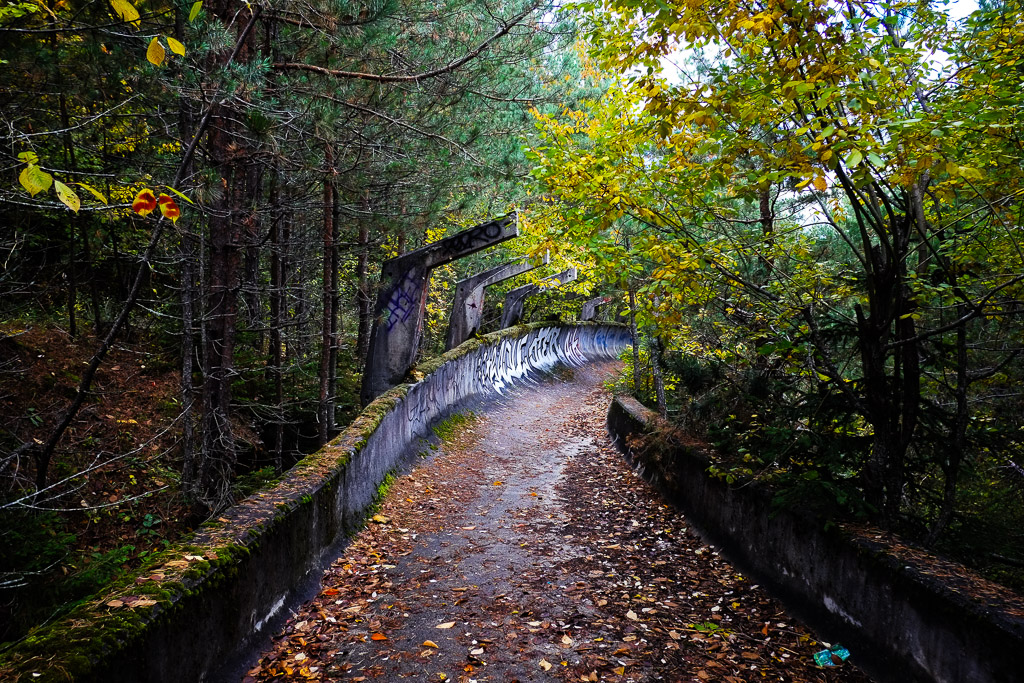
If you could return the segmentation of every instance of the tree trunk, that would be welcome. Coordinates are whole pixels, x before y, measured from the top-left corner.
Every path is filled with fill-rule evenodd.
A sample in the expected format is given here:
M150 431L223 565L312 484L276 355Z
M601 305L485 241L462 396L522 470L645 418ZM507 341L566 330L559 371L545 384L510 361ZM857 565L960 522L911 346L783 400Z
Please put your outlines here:
M764 283L770 279L773 266L773 260L770 255L774 248L774 215L772 209L770 188L767 187L759 191L759 218L761 223L763 238L763 249L765 253L760 253L760 260L764 269Z
M241 277L243 236L255 218L248 210L260 195L251 139L240 123L246 117L225 102L212 103L207 149L213 171L219 175L220 181L209 223L209 260L206 302L205 375L203 389L203 455L199 486L201 497L198 501L210 511L221 508L230 501L230 486L237 460L237 450L232 425L232 382L235 376L234 359L238 318L238 295ZM241 5L233 0L218 0L209 9L224 25L236 27L237 41L233 53L222 52L212 56L208 69L213 73L232 59L239 64L250 61L253 51L252 20L247 25L237 20Z
M269 300L270 307L269 338L269 354L266 377L267 381L272 383L274 395L274 423L270 446L277 472L283 469L284 402L282 369L283 363L283 344L284 312L286 308L283 273L284 267L282 228L284 219L281 203L279 180L279 170L275 164L271 171L269 198L271 207L270 249L269 275L270 279Z
M930 546L935 544L954 516L959 473L966 452L967 442L966 434L970 419L968 399L968 389L969 385L966 323L957 327L956 358L956 385L954 390L955 410L951 433L945 449L946 460L941 463L944 476L943 497L939 514L929 531L924 545ZM955 312L958 319L964 317L968 312L965 304L959 303Z
M334 232L334 220L332 182L329 172L324 180L323 195L323 225L322 236L323 246L322 269L322 307L321 346L319 376L319 401L318 410L319 440L321 445L326 444L333 426L331 405L334 401L330 393L331 385L330 378L331 354L334 343L334 309L335 295L332 289L337 277L333 274ZM333 156L329 146L325 155L326 166L329 170L333 165Z
M67 304L68 332L69 336L73 339L77 337L77 327L76 304L77 300L76 251L76 226L77 220L71 218L69 222L69 229L70 231L68 264L66 272L66 276L68 281Z
M201 500L211 511L226 503L229 486L237 459L236 447L231 424L231 384L234 373L233 362L238 308L237 301L241 256L239 248L242 232L237 210L240 204L242 173L234 173L237 169L222 164L219 169L228 189L222 196L210 219L210 242L207 295L203 436L204 452L202 474L200 478ZM232 137L223 130L230 123L214 123L209 146L211 150L226 150L229 143L224 139Z
M197 499L201 493L196 487L199 477L200 464L197 449L194 420L194 407L195 389L193 377L196 351L195 342L195 302L198 297L196 265L197 253L192 225L180 230L181 240L180 246L181 268L180 284L181 294L182 335L180 392L182 429L183 481L186 487L186 495L193 500Z
M663 362L663 352L664 348L660 337L655 335L653 341L651 350L652 354L652 372L654 380L655 390L658 412L663 418L667 417L667 404L664 385Z
M859 305L855 307L863 373L867 419L874 431L872 450L863 477L867 500L880 513L887 524L894 525L899 515L905 481L905 457L916 429L920 406L920 342L915 340L917 332L913 317L916 307L906 283L906 259L909 252L910 216L904 216L894 221L884 243L866 250L871 263L868 275L869 316Z
M358 243L359 247L357 262L357 298L358 320L356 351L356 365L362 371L366 359L372 314L372 299L368 277L369 235L368 220L364 218L359 221Z
M628 289L629 303L629 320L632 349L633 363L633 392L635 396L639 397L641 379L639 337L636 319L636 305L635 290L631 284Z
M330 328L331 341L328 372L328 391L329 397L327 421L330 431L328 438L334 435L336 421L337 389L337 373L339 344L339 328L341 324L340 277L340 261L339 244L340 222L340 203L337 189L332 182L331 195L333 215L332 226L331 273L331 304L332 316Z

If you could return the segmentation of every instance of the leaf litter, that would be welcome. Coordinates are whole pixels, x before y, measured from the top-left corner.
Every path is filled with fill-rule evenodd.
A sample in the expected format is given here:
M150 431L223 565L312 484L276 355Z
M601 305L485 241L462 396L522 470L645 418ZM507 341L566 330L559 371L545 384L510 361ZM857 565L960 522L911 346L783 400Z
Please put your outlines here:
M825 645L689 529L687 521L629 469L607 440L603 419L610 399L600 382L613 366L602 364L575 371L574 381L526 388L460 431L434 456L397 481L381 504L378 517L361 531L324 576L322 592L293 615L243 681L353 680L538 681L869 681L849 662L822 670L813 658Z

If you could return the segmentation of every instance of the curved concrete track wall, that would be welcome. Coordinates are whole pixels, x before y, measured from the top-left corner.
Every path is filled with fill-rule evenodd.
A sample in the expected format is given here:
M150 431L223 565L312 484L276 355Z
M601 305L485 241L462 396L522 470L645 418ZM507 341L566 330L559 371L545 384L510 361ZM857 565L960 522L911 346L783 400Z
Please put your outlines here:
M371 403L350 427L326 447L297 464L277 486L253 496L204 526L189 543L179 544L97 599L76 609L61 622L42 628L0 658L0 681L184 682L221 680L286 610L286 606L311 595L317 588L322 570L338 555L350 531L360 526L385 476L414 454L417 441L428 435L431 425L465 402L500 394L519 382L556 368L616 357L630 341L627 327L579 323L523 325L469 341L419 369L425 374L417 383L397 386Z
M1010 683L1024 680L1020 654L1024 648L1024 621L1014 594L972 575L963 567L923 553L864 527L824 528L821 522L797 511L778 511L772 507L772 492L754 482L735 487L706 473L711 463L705 455L663 436L672 434L656 414L628 397L614 400L607 415L610 434L632 465L682 511L707 539L719 546L731 561L769 588L794 612L817 629L826 640L838 639L851 650L855 663L879 682ZM653 432L661 432L661 439L633 440Z

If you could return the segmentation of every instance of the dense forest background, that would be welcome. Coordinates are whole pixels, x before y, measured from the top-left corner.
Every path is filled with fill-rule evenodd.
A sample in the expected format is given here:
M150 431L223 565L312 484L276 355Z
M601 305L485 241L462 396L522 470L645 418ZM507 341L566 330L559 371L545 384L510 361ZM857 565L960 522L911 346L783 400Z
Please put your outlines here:
M191 3L70 0L56 3L22 2L0 5L0 87L5 140L1 153L7 181L0 186L0 287L3 426L0 432L0 608L0 642L53 612L268 480L335 434L359 410L358 393L381 262L461 229L527 205L523 137L534 125L531 111L576 103L594 87L582 75L574 27L555 6L539 2L390 0L256 3L217 0ZM433 281L423 353L442 351L454 281L528 251L515 243L439 269ZM565 288L570 297L588 284Z
M434 272L423 355L441 351L454 281L520 255L551 253L553 263L530 280L577 265L581 280L533 302L528 316L573 316L587 297L608 295L607 315L626 310L636 340L620 382L716 453L712 474L736 485L772 485L779 505L800 506L826 523L867 522L958 559L1018 590L1024 588L1024 464L1020 455L1024 272L1024 21L1020 0L987 0L954 19L946 2L586 0L569 5L511 0L313 0L302 2L63 0L0 5L0 83L6 180L0 187L0 608L0 641L13 639L286 469L299 455L324 443L355 414L381 262L479 222L516 210L523 237Z
M596 103L545 116L529 152L535 177L548 194L547 228L552 242L585 245L598 261L594 270L627 293L647 342L632 364L653 369L627 381L692 436L715 448L713 474L740 487L755 482L773 487L778 503L820 515L823 521L867 520L932 549L938 549L1019 589L1024 587L1024 471L1021 448L1024 253L1020 237L1024 208L1024 7L1016 0L973 3L873 1L662 2L657 0L581 2L590 56L615 82Z

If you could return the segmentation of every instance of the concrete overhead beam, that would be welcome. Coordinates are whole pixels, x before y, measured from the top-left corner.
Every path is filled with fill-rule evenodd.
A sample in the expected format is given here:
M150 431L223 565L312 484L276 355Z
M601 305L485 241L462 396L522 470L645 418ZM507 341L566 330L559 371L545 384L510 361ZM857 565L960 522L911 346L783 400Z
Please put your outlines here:
M377 298L361 392L361 400L364 405L388 389L402 382L407 372L414 364L422 336L430 272L437 267L518 236L517 216L513 215L484 223L382 263L381 288Z
M541 284L528 284L510 291L506 296L504 304L501 325L502 329L516 325L521 321L524 303L528 297L540 292L542 288ZM563 285L573 281L577 278L577 270L574 266L555 275L543 279L540 283L556 283L555 287Z
M611 301L610 297L598 297L585 302L580 313L580 321L588 321L593 319L596 313L597 307Z
M483 309L485 288L549 263L549 256L546 252L541 261L529 261L524 258L493 268L460 281L456 285L453 304L446 339L445 350L449 350L461 344L479 330Z

